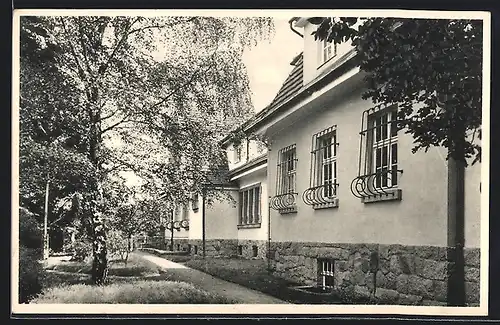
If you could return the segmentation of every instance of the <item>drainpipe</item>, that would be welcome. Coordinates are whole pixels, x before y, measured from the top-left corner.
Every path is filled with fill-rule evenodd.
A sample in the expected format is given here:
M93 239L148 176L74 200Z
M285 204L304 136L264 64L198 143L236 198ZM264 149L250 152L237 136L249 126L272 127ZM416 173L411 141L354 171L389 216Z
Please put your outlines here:
M291 19L290 18L289 23L290 28L295 34L299 35L302 39L303 37L303 35L298 32L298 31L293 28L293 23L296 21L297 17L295 17Z
M47 178L45 196L44 217L43 238L43 260L47 260L49 256L49 245L48 226L48 219L49 191L49 186L50 182L49 177L49 173L47 173Z
M268 230L267 228L268 234L268 243L267 247L268 265L268 272L271 273L271 216L270 212L271 212L270 206L270 202L271 198L272 197L268 196Z
M206 215L205 211L206 199L206 191L204 188L202 191L202 242L203 258L207 257L206 256Z

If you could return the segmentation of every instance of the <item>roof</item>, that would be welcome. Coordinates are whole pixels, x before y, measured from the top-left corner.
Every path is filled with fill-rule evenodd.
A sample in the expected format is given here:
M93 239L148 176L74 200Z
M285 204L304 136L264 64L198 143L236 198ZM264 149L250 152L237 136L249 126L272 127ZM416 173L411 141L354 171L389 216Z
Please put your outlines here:
M236 185L230 181L229 170L229 168L227 162L226 163L222 163L218 166L215 166L211 168L207 174L207 181L202 185L207 186L231 186Z
M291 63L294 67L290 74L285 80L282 86L273 100L270 105L266 107L265 111L269 111L278 106L279 106L293 97L299 92L303 84L303 53L301 53L295 57Z
M292 103L296 103L301 100L309 96L315 91L324 87L345 73L359 64L357 58L355 49L352 49L340 57L327 69L319 74L316 78L304 85L303 78L303 53L301 53L294 58L291 63L294 67L271 103L264 109L248 120L236 129L235 132L247 132L285 109L289 108ZM222 146L227 145L231 140L233 134L230 134L220 141Z
M256 166L258 166L263 165L267 163L267 152L265 152L265 153L250 160L244 164L234 169L229 172L231 176L247 171Z
M271 103L265 108L234 130L236 132L244 129L254 121L258 120L268 112L274 108L279 106L293 97L299 92L303 84L303 53L300 53L289 64L295 66L285 80L278 92ZM229 134L221 140L221 145L225 145L230 141L232 134Z

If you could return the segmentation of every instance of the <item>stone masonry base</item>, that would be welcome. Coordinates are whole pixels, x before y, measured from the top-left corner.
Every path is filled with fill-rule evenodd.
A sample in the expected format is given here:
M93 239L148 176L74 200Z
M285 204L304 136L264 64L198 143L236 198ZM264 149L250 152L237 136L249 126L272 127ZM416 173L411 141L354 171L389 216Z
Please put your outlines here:
M268 242L264 240L246 240L224 239L207 239L205 243L205 252L207 257L233 257L237 256L249 259L267 259L267 254ZM194 239L182 239L176 238L174 241L174 250L181 251L188 251L191 256L203 256L203 244L202 240ZM170 241L167 237L164 242L158 241L150 245L158 249L169 249Z
M275 275L293 281L307 285L316 286L319 280L318 259L325 259L333 261L334 291L354 299L374 299L380 303L407 305L446 305L447 299L447 281L450 264L448 256L448 249L444 247L365 244L345 244L294 242L272 242L270 254ZM467 305L477 306L479 302L479 264L480 258L479 249L465 249L465 288Z

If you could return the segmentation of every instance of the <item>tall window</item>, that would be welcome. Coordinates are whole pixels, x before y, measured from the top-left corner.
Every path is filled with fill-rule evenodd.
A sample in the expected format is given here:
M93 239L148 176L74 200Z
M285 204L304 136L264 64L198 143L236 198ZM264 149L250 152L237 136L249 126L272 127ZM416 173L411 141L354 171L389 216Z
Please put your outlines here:
M358 176L351 183L351 191L353 195L362 199L364 203L388 200L401 200L401 189L398 189L399 182L398 178L402 171L399 167L398 162L398 136L397 113L397 107L392 106L384 109L372 108L367 110L363 113L359 158L359 165Z
M197 211L199 210L199 195L196 193L192 195L192 210L196 212Z
M260 184L250 187L239 192L239 211L240 209L239 218L239 226L250 225L259 225L261 222L261 203L261 191Z
M311 165L311 171L310 188L303 192L304 203L315 206L331 202L336 197L337 181L337 142L336 125L315 134L312 138Z
M321 43L320 64L322 64L326 62L337 55L337 45L334 41L330 42L323 40Z
M242 157L242 144L237 144L239 145L234 146L234 159L235 163L237 163L241 161Z
M297 166L296 145L294 144L280 150L278 153L278 159L276 179L276 195L271 199L270 204L271 208L277 210L281 213L287 213L296 212L296 196L297 192L296 187L296 170Z
M369 116L369 127L371 130L371 148L368 149L371 151L371 170L375 175L374 187L377 189L394 187L397 186L397 174L398 170L397 157L398 148L397 141L397 126L394 120L396 120L396 111L392 109L390 110L384 110Z
M280 182L277 194L281 194L296 193L296 149L295 145L280 150L280 161L278 165L278 173L280 176Z

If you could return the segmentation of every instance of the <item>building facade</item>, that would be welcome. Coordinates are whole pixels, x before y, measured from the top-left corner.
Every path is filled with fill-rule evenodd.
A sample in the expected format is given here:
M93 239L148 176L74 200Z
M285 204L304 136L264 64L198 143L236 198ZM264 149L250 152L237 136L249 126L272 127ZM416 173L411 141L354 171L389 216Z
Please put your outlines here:
M394 122L397 107L375 109L370 101L362 99L364 74L356 64L354 49L348 43L334 44L316 41L311 34L315 28L305 17L292 19L295 29L302 29L305 50L292 61L293 70L271 104L242 128L245 133L265 135L269 142L267 187L270 197L270 254L275 274L305 285L329 288L356 298L374 297L383 302L403 304L445 305L448 298L448 281L450 252L447 195L448 189L446 151L442 148L432 148L427 152L412 153L413 138L402 130L398 131ZM474 305L479 302L480 190L480 164L467 167L465 177L465 288L467 303Z

